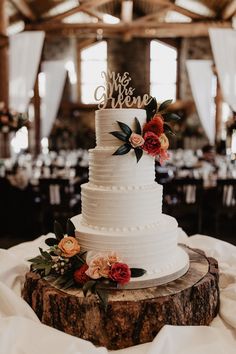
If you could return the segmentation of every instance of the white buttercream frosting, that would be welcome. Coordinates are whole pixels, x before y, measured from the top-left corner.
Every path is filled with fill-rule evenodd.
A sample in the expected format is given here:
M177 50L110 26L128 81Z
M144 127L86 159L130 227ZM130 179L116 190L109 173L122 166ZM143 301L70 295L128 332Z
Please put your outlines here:
M145 268L149 274L155 274L159 277L173 272L187 262L187 257L183 260L177 242L178 225L175 219L162 213L162 186L155 182L154 158L144 152L138 164L133 150L122 156L113 155L117 148L124 143L109 133L121 130L117 121L125 122L133 131L135 127L135 116L143 127L146 121L146 111L141 109L106 109L95 112L96 136L97 146L89 151L89 182L82 185L82 214L71 219L77 229L76 234L82 250L95 252L115 252L120 255L121 259L131 267Z
M135 127L135 116L143 127L146 121L146 111L141 109L103 109L105 110L95 111L95 122L96 142L97 146L101 147L105 147L109 146L118 147L122 145L122 141L121 141L109 133L115 131L121 131L117 121L120 121L127 124L133 131Z

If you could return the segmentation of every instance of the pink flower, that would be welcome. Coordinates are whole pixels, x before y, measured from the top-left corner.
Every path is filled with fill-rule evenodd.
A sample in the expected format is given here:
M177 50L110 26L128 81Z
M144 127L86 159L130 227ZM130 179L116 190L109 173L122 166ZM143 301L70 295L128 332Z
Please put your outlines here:
M144 140L142 136L138 134L134 133L132 133L129 139L129 143L130 142L132 147L135 148L143 145L144 144Z
M88 264L88 268L86 272L85 272L90 278L94 279L98 279L102 277L108 278L110 270L110 265L109 265L107 256L106 256L99 254L89 260Z
M159 155L159 161L161 165L162 165L164 161L169 159L169 155L166 150L162 149L161 148Z
M144 133L148 132L152 132L156 134L159 137L164 131L164 122L161 116L162 115L155 115L149 122L144 125L143 129Z
M160 152L161 148L161 144L158 136L154 133L150 131L149 130L146 134L145 132L144 139L145 141L143 147L142 145L142 149L152 156L157 156Z
M131 271L128 265L123 263L121 263L117 262L119 263L114 263L111 267L111 269L109 275L110 279L111 279L122 285L123 285L129 282L131 277Z

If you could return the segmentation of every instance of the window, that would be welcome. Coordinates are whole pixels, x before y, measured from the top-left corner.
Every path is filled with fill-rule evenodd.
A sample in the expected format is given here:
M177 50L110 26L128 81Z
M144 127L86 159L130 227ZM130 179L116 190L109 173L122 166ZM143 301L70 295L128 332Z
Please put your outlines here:
M104 40L87 48L81 51L81 102L87 104L98 104L94 97L94 92L97 86L104 84L104 80L101 75L101 71L107 71L107 44Z
M177 70L177 52L176 48L156 40L152 40L150 48L150 92L151 96L155 96L158 102L163 101L167 99L176 99L176 92Z

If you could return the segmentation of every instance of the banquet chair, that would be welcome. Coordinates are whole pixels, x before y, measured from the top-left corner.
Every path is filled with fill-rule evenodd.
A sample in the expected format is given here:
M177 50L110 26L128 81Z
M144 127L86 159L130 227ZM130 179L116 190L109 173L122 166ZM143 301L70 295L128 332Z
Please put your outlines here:
M74 194L73 191L73 187L68 179L52 178L40 178L39 181L39 191L41 206L41 221L44 233L52 230L54 220L59 220L63 224L67 218L73 216L72 206L72 202Z
M216 204L215 227L216 235L219 231L220 226L222 218L222 217L227 218L231 218L231 219L236 216L236 179L217 179Z
M200 233L202 229L202 207L203 185L203 179L198 179L192 178L186 177L188 178L177 178L163 185L163 212L172 216L176 218L180 226L184 228L188 228L191 221L195 225L196 232Z

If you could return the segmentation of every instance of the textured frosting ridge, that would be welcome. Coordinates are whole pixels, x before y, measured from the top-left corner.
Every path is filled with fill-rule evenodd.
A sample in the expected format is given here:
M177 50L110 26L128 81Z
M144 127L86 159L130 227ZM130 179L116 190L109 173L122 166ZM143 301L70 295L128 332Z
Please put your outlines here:
M155 171L154 158L144 153L138 164L133 150L122 156L112 155L123 142L111 135L110 132L120 130L117 120L125 123L133 130L136 116L142 127L146 121L146 111L141 109L106 109L95 112L96 142L97 146L89 151L89 182L82 185L81 199L82 203L82 214L71 219L77 229L76 234L83 251L104 252L115 251L131 267L145 268L149 274L156 274L160 276L168 273L168 269L173 269L181 264L181 255L177 245L178 226L175 219L162 213L162 186L155 183Z

